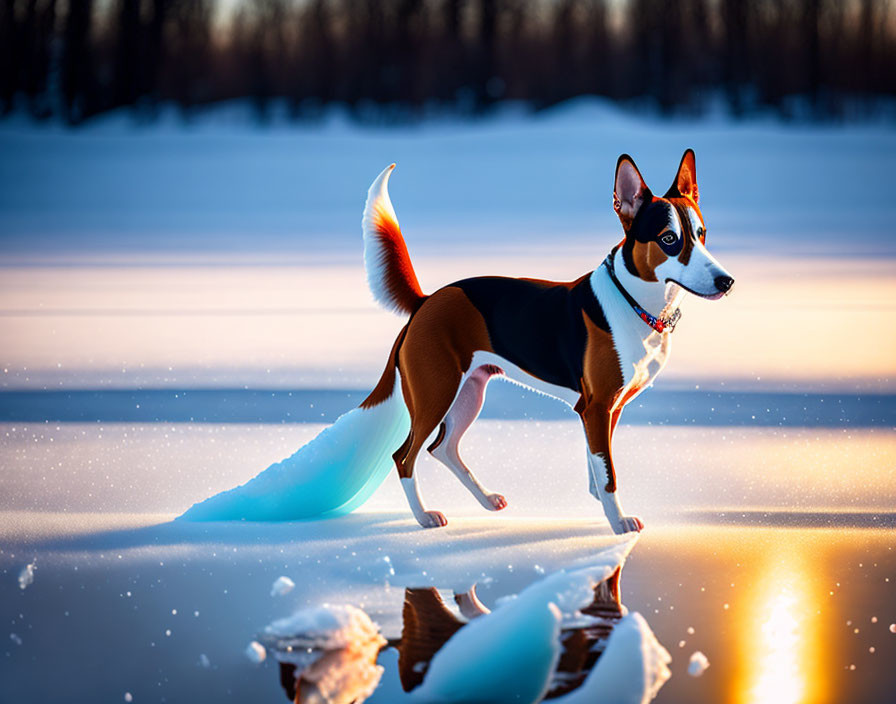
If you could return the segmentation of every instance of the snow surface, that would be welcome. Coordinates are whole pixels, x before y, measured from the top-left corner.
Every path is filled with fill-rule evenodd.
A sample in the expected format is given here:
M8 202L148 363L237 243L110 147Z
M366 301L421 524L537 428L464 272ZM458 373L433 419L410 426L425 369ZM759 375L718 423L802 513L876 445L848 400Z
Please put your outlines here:
M775 243L786 250L843 248L839 233L850 232L849 250L895 252L889 233L894 205L889 195L890 173L896 149L896 130L886 125L841 127L688 119L666 122L633 115L597 99L580 99L537 114L505 114L477 122L429 122L412 129L372 129L349 124L335 115L323 124L288 125L266 130L249 123L219 124L212 113L186 127L173 123L135 127L125 111L94 122L78 131L0 121L0 230L6 252L29 256L40 251L199 251L265 253L361 245L358 221L367 187L384 166L396 161L404 177L394 182L393 195L405 233L412 233L416 246L450 243L490 247L543 240L545 231L561 239L619 231L610 203L615 162L621 152L631 152L650 186L660 194L670 185L684 148L695 148L701 199L711 211L710 237L753 250ZM827 198L832 180L837 182L837 198Z

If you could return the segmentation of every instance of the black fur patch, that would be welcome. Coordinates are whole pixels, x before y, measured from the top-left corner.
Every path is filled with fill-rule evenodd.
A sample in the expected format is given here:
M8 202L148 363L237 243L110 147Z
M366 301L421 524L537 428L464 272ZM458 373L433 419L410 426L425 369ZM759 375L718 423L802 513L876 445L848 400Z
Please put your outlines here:
M587 333L582 316L583 309L595 325L609 333L609 325L589 282L589 274L573 282L559 282L499 277L480 277L463 280L450 285L460 288L482 314L495 352L541 380L580 392Z

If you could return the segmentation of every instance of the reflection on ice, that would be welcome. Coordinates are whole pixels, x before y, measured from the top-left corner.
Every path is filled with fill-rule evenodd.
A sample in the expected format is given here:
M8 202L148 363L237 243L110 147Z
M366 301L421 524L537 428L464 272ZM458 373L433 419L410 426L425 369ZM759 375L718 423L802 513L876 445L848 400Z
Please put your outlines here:
M603 701L639 704L651 701L669 676L669 654L658 642L644 619L637 613L629 614L619 599L619 580L623 564L635 540L615 545L584 564L561 570L533 584L490 611L478 599L474 589L453 595L452 607L435 588L406 588L400 638L388 643L363 611L349 606L304 610L269 625L261 638L280 664L281 684L292 701L361 702L374 691L383 669L374 664L380 649L387 644L398 649L398 678L410 701L432 704L511 701L534 704L548 698L563 704Z

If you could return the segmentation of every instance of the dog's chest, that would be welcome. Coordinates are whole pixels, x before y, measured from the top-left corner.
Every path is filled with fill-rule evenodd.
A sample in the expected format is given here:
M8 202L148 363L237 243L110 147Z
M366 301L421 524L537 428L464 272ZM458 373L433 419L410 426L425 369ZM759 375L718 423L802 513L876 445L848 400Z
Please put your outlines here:
M592 277L592 285L605 313L619 361L623 384L618 397L624 403L630 400L651 383L666 363L670 354L671 338L669 332L658 333L650 329L632 310L628 303L621 299L611 282L598 271Z
M668 332L662 334L654 332L645 337L635 334L622 335L618 340L614 335L614 341L616 345L623 374L623 382L624 386L620 395L629 399L651 384L654 379L665 365L669 355L670 347L670 336Z

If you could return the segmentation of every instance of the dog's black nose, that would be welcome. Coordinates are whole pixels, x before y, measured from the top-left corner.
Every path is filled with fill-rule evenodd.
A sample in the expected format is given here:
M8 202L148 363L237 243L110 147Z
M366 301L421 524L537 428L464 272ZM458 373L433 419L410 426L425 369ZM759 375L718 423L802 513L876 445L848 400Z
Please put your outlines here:
M716 288L721 292L726 293L733 287L734 283L734 279L729 276L717 276L714 281Z

